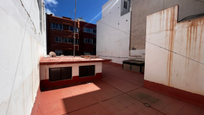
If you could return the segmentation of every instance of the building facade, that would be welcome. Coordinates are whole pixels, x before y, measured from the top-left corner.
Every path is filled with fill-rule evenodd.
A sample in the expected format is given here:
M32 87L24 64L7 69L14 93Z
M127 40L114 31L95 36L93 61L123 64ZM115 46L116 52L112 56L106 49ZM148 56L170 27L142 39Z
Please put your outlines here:
M105 4L103 5L102 10L102 19L97 22L97 56L98 54L101 58L105 58L112 59L112 62L121 64L123 60L127 60L129 57L129 44L130 35L131 9L131 1L129 0L110 0Z
M89 23L82 21L78 22L80 23L79 40L79 44L80 46L79 50L81 55L96 55L96 25L94 24Z
M130 46L130 56L141 56L143 59L145 56L145 48L146 42L145 44L146 36L146 26L147 28L146 21L146 17L149 15L154 13L165 9L176 5L179 5L178 21L179 21L186 17L197 14L204 13L204 2L201 1L203 0L133 0L132 3L131 29Z
M46 55L46 27L45 18L46 20L44 5L44 0L9 0L5 1L0 1L0 22L1 20L0 27L0 37L3 41L0 44L0 53L1 51L0 60L1 60L0 65L0 69L1 73L0 78L0 115L30 115L36 99L37 91L39 91L39 83L40 79L39 72L39 62L40 58Z
M76 30L75 37L76 35L75 44L75 54L78 55L79 55L79 33L78 33L80 28L79 27L79 21L76 21L70 19L72 18L62 17L56 17L51 14L49 15L47 15L47 55L51 51L55 52L58 56L63 55L73 55L74 45L74 23L76 22Z
M70 18L64 17L58 17L52 16L52 14L48 15L47 16L47 55L51 51L55 52L58 56L61 55L73 55L74 45L74 22L76 22L76 31L75 36L76 34L75 45L75 54L78 55L95 55L96 53L96 25L94 24L89 23L85 22L86 21L82 19L78 19L75 21Z

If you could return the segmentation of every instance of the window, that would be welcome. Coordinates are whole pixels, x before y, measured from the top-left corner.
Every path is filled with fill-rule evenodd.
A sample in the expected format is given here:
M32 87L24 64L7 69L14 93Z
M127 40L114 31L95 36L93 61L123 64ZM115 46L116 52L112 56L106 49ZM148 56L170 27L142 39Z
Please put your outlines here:
M93 44L96 45L96 38L93 38Z
M62 68L50 68L49 71L49 80L52 81L56 81L70 79L72 78L72 67L64 67Z
M63 38L63 43L68 43L68 38Z
M69 43L73 44L73 40L74 42L73 38L68 38L68 43Z
M65 30L69 30L69 26L67 25L63 25L63 29Z
M95 74L95 65L91 65L89 66L79 66L79 77L83 77L94 76Z
M74 44L74 39L72 38L66 38L68 39L68 43ZM78 44L78 39L75 39L75 44Z
M73 32L74 32L74 27L70 26L69 25L69 30Z
M79 44L78 39L75 39L75 44L79 45L77 44Z
M84 43L94 44L93 43L93 39L85 38L84 39Z
M84 43L88 43L88 39L86 38L84 38Z
M58 26L59 30L63 30L63 25L59 24L58 23L59 28Z
M93 33L93 29L88 28L84 28L83 31L87 33Z
M74 32L74 28L75 27L69 26L69 30L73 32ZM75 32L78 33L79 32L79 28L76 27L76 31Z
M78 28L76 27L75 33L78 33ZM74 28L74 27L73 27ZM74 30L74 29L73 29ZM73 31L74 32L74 31Z
M93 34L96 34L96 28L93 28Z
M51 29L54 30L58 30L62 31L63 29L63 25L54 23L51 23Z
M73 38L63 38L63 42L65 43L69 43L73 44L73 40L74 42Z
M127 8L128 4L127 6L128 2L125 0L124 3L124 8L127 9Z
M121 12L121 16L122 16L130 12L130 7L131 7L130 3L131 5L131 0L121 0L121 9L122 7Z
M55 42L62 42L62 38L60 37L55 37Z
M93 44L93 39L89 39L89 43L92 44Z

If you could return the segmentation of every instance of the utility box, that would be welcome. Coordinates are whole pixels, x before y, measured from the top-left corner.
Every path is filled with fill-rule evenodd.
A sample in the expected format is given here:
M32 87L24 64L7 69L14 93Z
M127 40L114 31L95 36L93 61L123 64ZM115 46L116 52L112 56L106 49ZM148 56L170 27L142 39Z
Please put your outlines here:
M144 68L145 62L144 61L132 60L127 60L123 61L123 69L130 70L135 72L144 73Z

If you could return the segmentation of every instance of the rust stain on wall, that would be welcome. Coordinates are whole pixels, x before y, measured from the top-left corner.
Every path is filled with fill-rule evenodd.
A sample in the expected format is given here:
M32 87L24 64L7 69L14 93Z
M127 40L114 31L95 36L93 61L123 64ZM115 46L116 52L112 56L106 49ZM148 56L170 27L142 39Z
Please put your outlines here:
M195 60L197 56L198 61L200 61L201 55L201 50L202 38L203 30L204 18L198 18L200 19L196 19L186 22L183 23L188 23L187 34L186 49L186 56L190 58L195 58ZM189 67L189 61L187 58L186 65L185 67L187 67L185 68ZM202 31L197 31L200 29ZM199 35L200 33L200 37Z
M169 10L166 10L166 31L168 31L169 18Z
M202 39L203 33L204 25L202 25L200 35L201 33L199 43L199 62L201 58L201 51ZM204 24L204 19L203 22Z
M200 33L199 46L199 62L201 58L201 54L202 44L202 40L204 32L203 33L204 27L204 18L201 18L200 20L201 22L200 23L202 24Z
M198 21L196 20L192 20L191 22L190 20L189 26L187 30L187 36L186 51L186 56L190 56L191 51L194 50L192 51L196 51L197 36L198 32L197 29L198 31Z
M191 38L192 28L190 27L188 27L187 32L187 37L186 50L186 56L190 57L188 56L190 56L191 48Z
M163 20L162 19L163 15L163 11L161 12L159 12L160 18L160 31L162 31L162 27L163 23L162 24Z
M203 30L204 18L198 18L200 19L196 19L189 21L184 22L183 25L187 24L187 30L186 47L186 56L190 58L196 59L199 54L199 62L201 57L202 38ZM173 55L172 51L174 51L175 33L176 32L175 27L177 24L177 17L175 17L177 12L177 6L173 7L175 8L171 8L167 10L166 11L166 33L168 36L168 40L167 38L168 44L168 49L170 50L168 54L167 63L167 70L168 86L172 85L171 84L171 80L173 69L172 71L173 61ZM189 59L187 59L185 67L187 69L189 66ZM199 70L199 65L198 68L195 70ZM201 31L197 31L200 29L201 29ZM200 32L200 37L199 35ZM199 49L197 48L199 47ZM199 43L199 46L198 45Z
M168 46L170 51L169 52L167 62L167 70L168 82L168 86L170 86L170 85L172 74L173 58L173 53L172 53L174 46L174 40L175 36L174 29L175 25L177 22L177 20L175 20L175 13L176 7L169 9L171 11L166 10L171 13L167 13L170 14L170 20L166 22L169 23L170 24L169 27L169 42ZM168 25L167 23L167 28L168 26ZM168 17L167 18L168 20Z

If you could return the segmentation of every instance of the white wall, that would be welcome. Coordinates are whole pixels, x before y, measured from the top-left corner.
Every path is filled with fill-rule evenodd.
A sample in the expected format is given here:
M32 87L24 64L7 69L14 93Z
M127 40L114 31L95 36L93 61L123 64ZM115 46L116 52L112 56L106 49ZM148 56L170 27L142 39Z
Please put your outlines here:
M69 64L65 64L49 65L44 65L40 66L40 76L41 78L39 79L44 80L49 80L49 68L53 68L66 67L72 67L72 77L77 76L79 76L79 66L82 66L95 65L95 74L98 73L102 73L102 62L97 62L93 63L80 63L72 64L74 63Z
M147 40L146 45L145 73L145 78L143 79L153 82L161 84L183 90L193 93L204 95L204 53L204 17L188 21L181 22L177 23L178 10L178 6L177 6L158 12L147 17L147 31L146 36ZM173 51L174 53L170 52Z
M101 58L105 58L112 59L112 62L122 64L123 59L124 60L127 60L129 56L129 47L130 27L130 12L122 16L121 15L121 0L110 0L103 6L102 11L102 19L97 22L97 45L96 51L97 49L97 56L98 54Z
M1 41L0 44L0 73L1 71L0 78L0 115L29 115L31 112L38 88L39 88L39 59L43 56L45 49L46 51L45 44L45 37L46 29L45 24L44 5L42 9L43 17L42 16L43 23L42 32L40 31L39 10L37 0L1 0L0 5L0 37Z

